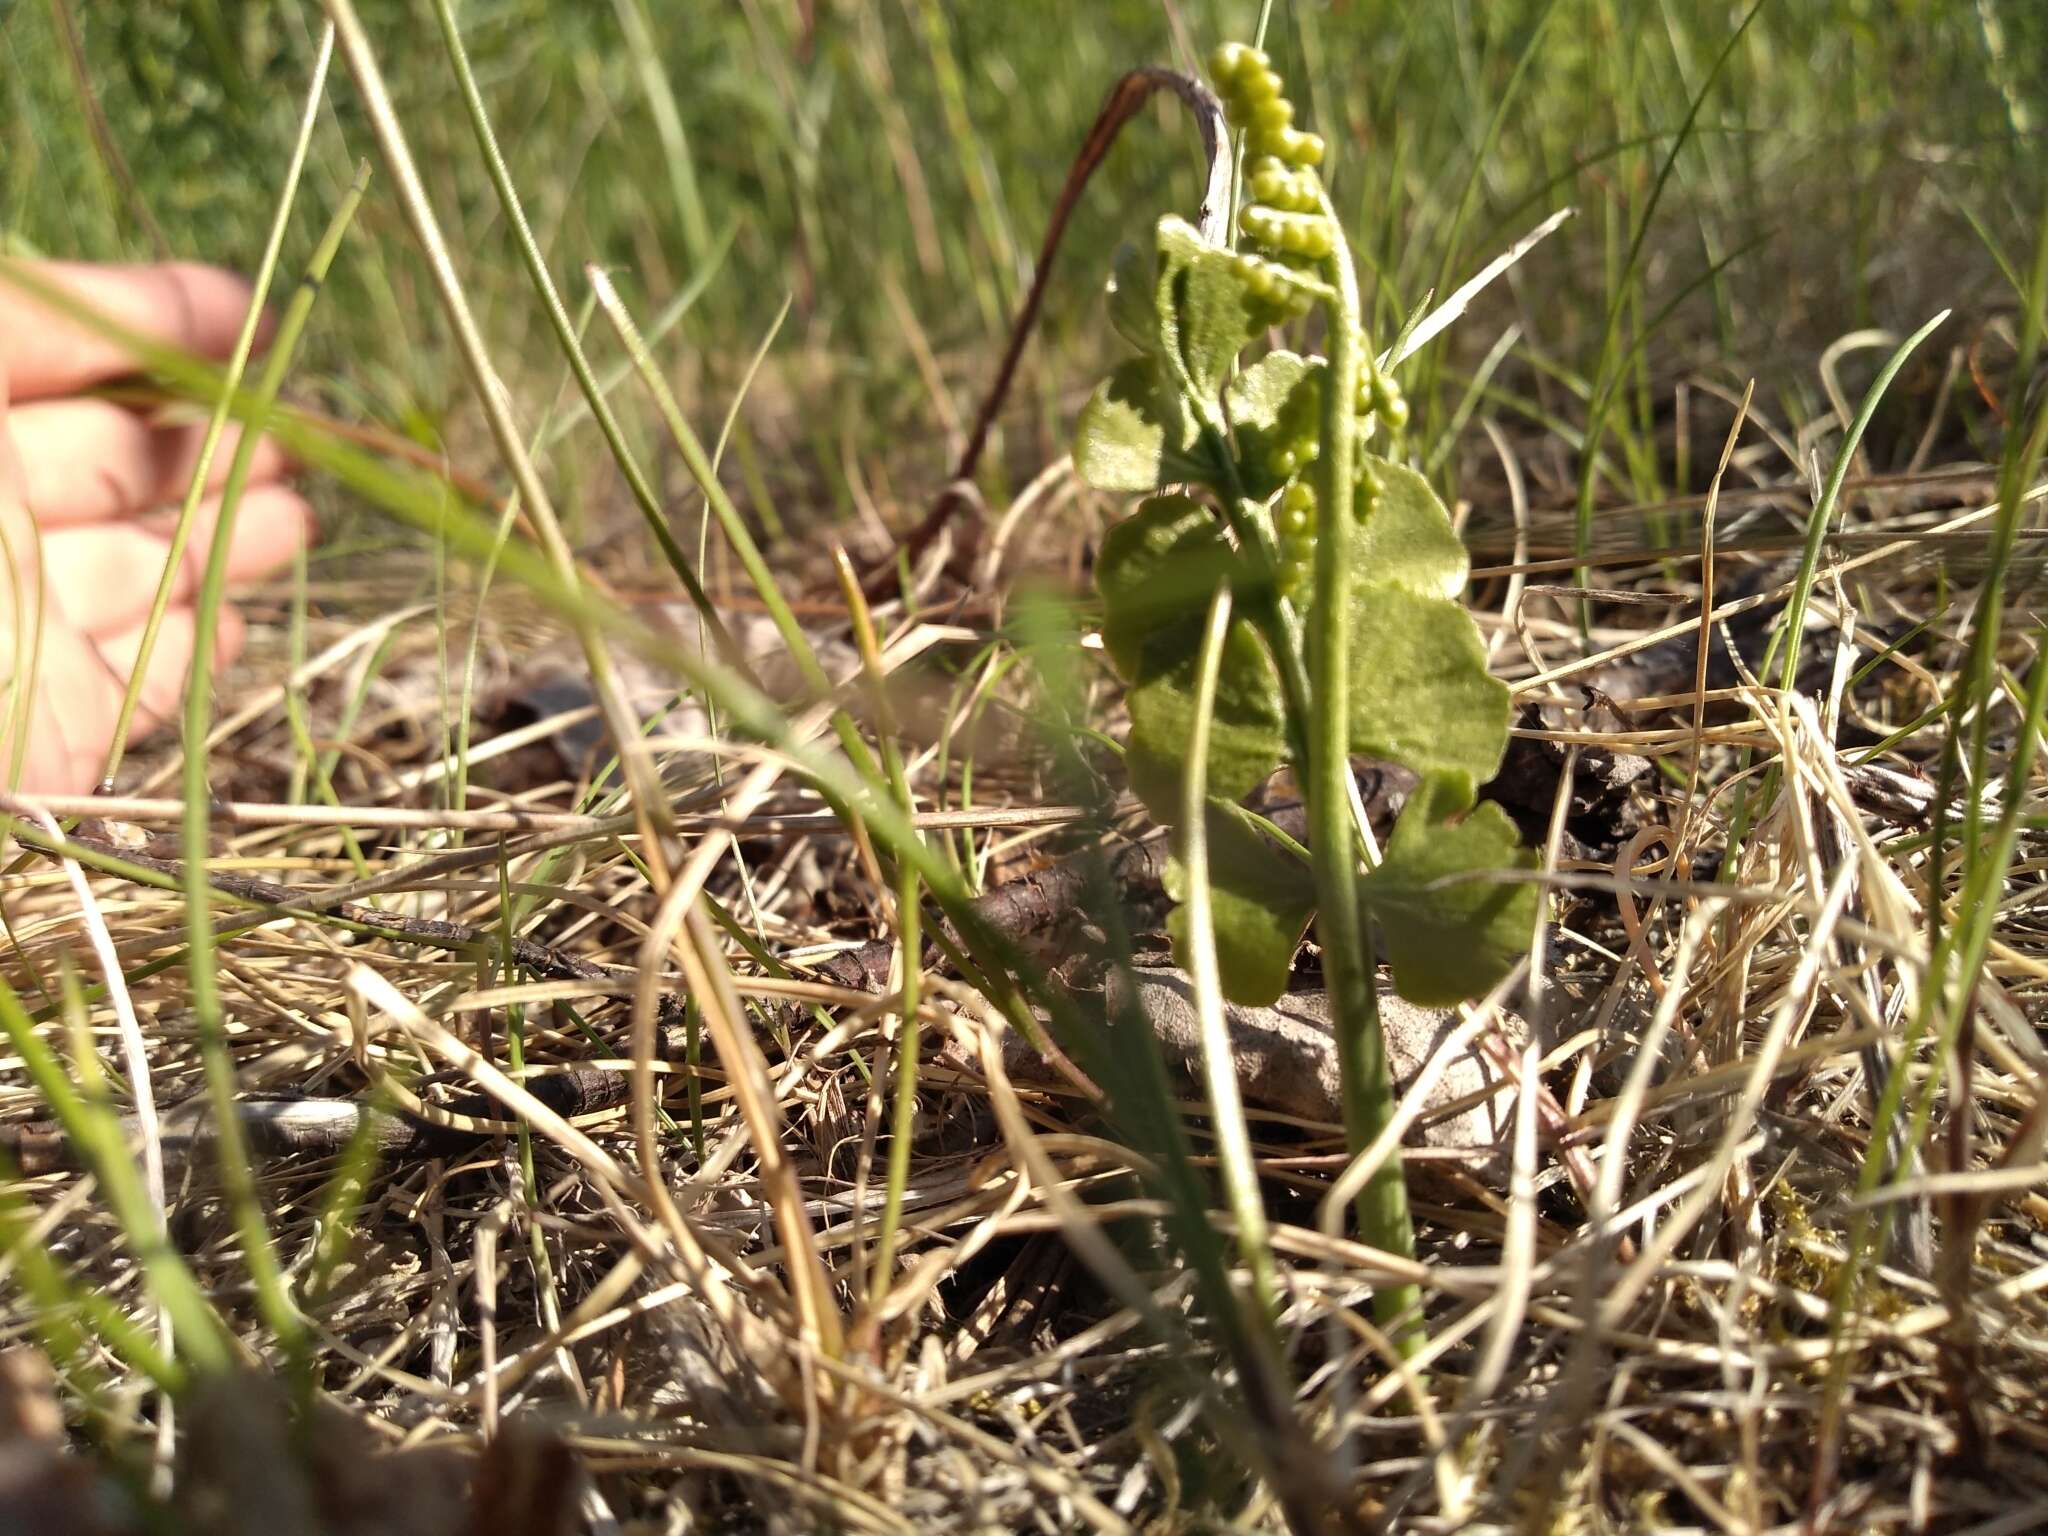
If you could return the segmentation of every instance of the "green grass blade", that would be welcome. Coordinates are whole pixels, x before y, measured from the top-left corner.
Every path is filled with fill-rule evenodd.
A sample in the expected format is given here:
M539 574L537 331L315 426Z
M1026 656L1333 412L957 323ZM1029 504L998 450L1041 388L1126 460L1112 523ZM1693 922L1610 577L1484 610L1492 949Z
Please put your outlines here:
M12 987L0 978L0 1024L44 1104L97 1179L111 1211L148 1278L150 1292L172 1321L181 1351L198 1370L214 1372L226 1369L232 1359L222 1326L183 1259L164 1234L118 1120L108 1106L90 1103L72 1082L54 1053L41 1039ZM149 1373L163 1385L175 1385L174 1375L155 1362ZM133 1344L123 1344L123 1354L133 1354Z
M240 500L260 437L324 280L358 206L369 175L366 163L332 218L286 308L221 493L213 541L195 602L193 661L185 702L182 788L185 804L182 833L188 937L187 970L192 1009L199 1031L223 1183L266 1324L295 1361L302 1360L306 1336L269 1239L235 1108L235 1082L214 955L209 874L212 795L204 746L211 722L213 652Z

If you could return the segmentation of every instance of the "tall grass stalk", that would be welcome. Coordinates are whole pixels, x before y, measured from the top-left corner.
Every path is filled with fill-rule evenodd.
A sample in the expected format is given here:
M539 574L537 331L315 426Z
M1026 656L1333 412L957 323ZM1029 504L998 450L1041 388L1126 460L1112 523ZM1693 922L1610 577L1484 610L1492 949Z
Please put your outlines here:
M1212 599L1197 664L1195 702L1183 788L1180 853L1185 867L1188 964L1200 1027L1203 1067L1226 1200L1236 1224L1237 1248L1251 1280L1252 1296L1260 1321L1270 1327L1279 1317L1280 1293L1258 1172L1237 1083L1237 1065L1227 1023L1211 905L1207 828L1209 739L1223 651L1233 608L1227 584Z
M514 421L511 406L478 327L372 47L351 0L323 0L410 226L425 258L460 357L499 454L536 529L553 582L569 593L580 593L583 586L577 559ZM666 808L658 776L639 737L599 624L580 603L571 618L605 722L619 751L649 856L661 857L657 826ZM437 505L434 527L444 522Z
M1585 563L1590 547L1598 455L1614 399L1626 381L1623 369L1627 354L1617 350L1625 308L1640 297L1637 281L1655 215L1705 102L1726 69L1738 45L1764 7L1765 0L1756 0L1728 37L1695 95L1662 163L1641 212L1635 216L1626 254L1610 283L1610 298L1603 329L1599 363L1580 460L1576 508L1575 551L1581 562L1574 575L1579 587L1591 586L1591 570ZM1581 629L1590 622L1590 614L1581 606Z
M332 26L323 29L307 91L306 104L282 183L283 189L264 250L256 267L252 300L225 367L226 387L214 407L201 440L190 481L172 533L162 572L144 625L131 675L124 691L101 778L102 787L110 791L116 780L149 666L173 590L183 570L184 555L200 502L207 492L212 461L230 417L230 402L247 366L263 317L262 297L270 289L307 158L333 52L334 36Z
M332 217L285 310L222 489L213 539L195 601L192 671L188 681L183 722L183 876L188 934L186 965L192 1010L199 1030L224 1186L265 1322L296 1367L306 1365L306 1334L272 1247L235 1109L235 1080L216 970L209 875L212 793L205 747L211 719L213 655L238 507L256 449L319 292L369 180L367 162Z
M662 61L662 52L645 0L615 0L615 11L636 67L661 146L673 198L673 211L682 238L684 255L693 267L701 267L713 245L709 222L679 104ZM443 28L453 32L445 0L437 0L437 12L443 15ZM473 112L481 116L480 104Z
M562 303L501 152L465 50L451 0L434 0L435 12L463 103L492 183L514 235L521 261L588 407L648 529L728 664L745 674L746 664L722 617L704 589L698 574L676 539L654 491L629 448L617 420L582 348L578 330ZM639 0L621 0L622 12L631 10Z
M1357 277L1339 220L1324 199L1336 246L1323 268L1338 292L1327 339L1328 361L1322 396L1322 449L1316 463L1317 500L1324 510L1315 547L1308 659L1314 708L1309 711L1307 785L1311 853L1318 901L1316 932L1321 943L1339 1059L1347 1143L1354 1157L1373 1144L1394 1113L1395 1101L1379 1014L1372 932L1360 900L1349 748L1351 727L1352 509L1358 452L1353 407L1363 370L1376 366L1364 337ZM1399 1156L1387 1158L1357 1198L1362 1239L1403 1259L1414 1258L1414 1235ZM1376 1289L1374 1315L1385 1324L1408 1320L1394 1336L1410 1352L1426 1341L1420 1325L1420 1291L1410 1283Z
M915 1129L921 1027L919 1013L923 963L922 884L914 868L904 863L897 870L895 895L900 961L900 1027L895 1049L895 1082L884 1198L869 1287L871 1295L886 1296L895 1253ZM915 800L903 761L878 638L859 578L843 549L834 550L840 588L851 618L887 780L898 805L907 818L915 813Z
M1801 559L1783 617L1768 646L1761 672L1778 671L1778 686L1789 693L1794 689L1802 650L1805 616L1844 486L1865 432L1890 386L1910 355L1949 317L1949 310L1942 310L1896 348L1873 381L1838 450L1832 470L1808 519ZM1781 782L1781 766L1774 762L1766 769L1763 786L1753 799L1745 786L1738 789L1730 823L1726 857L1732 867L1747 836L1754 806L1772 804ZM1711 643L1711 636L1701 635L1700 643L1703 653ZM1740 758L1742 768L1748 765L1747 751Z
M205 1372L224 1370L232 1361L227 1335L188 1266L165 1232L115 1114L107 1104L92 1102L76 1088L60 1061L41 1038L12 987L0 979L0 1025L40 1097L98 1181L110 1211L146 1277L150 1295L171 1322L179 1347L192 1368ZM92 1310L93 1333L164 1389L174 1391L183 1386L183 1368L162 1356L139 1326L107 1332L107 1315L121 1316L110 1308ZM63 1316L76 1301L53 1260L40 1265L18 1252L15 1262L31 1264L28 1279L66 1299L56 1315ZM36 1244L36 1258L48 1259Z

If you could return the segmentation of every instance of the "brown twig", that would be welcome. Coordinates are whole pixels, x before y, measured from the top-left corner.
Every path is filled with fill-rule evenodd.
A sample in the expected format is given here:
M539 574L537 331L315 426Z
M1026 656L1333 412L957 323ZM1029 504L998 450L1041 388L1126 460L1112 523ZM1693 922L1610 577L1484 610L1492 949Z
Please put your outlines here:
M1031 286L1012 327L1008 343L950 480L922 521L904 537L901 547L907 564L913 566L967 500L988 436L1008 394L1023 351L1038 318L1058 249L1075 206L1121 129L1154 93L1165 89L1180 97L1196 117L1208 166L1205 192L1197 220L1205 238L1221 244L1228 215L1231 166L1225 121L1220 103L1204 83L1188 74L1161 68L1140 68L1127 73L1114 85L1070 168L1053 209L1037 257ZM871 598L877 596L895 570L894 561L876 567L864 589Z
M251 1150L263 1156L331 1156L342 1152L366 1128L377 1155L386 1159L443 1155L477 1143L497 1131L436 1124L396 1109L387 1109L353 1098L307 1097L263 1097L237 1100L235 1117ZM590 1115L624 1103L629 1079L622 1073L583 1065L527 1076L521 1084L537 1101L565 1118ZM0 1146L12 1156L22 1175L34 1176L73 1167L72 1149L62 1126L51 1119L0 1126ZM205 1118L203 1097L190 1111L169 1114L161 1141L167 1156L191 1158L195 1150L211 1144L215 1131ZM494 1099L476 1092L433 1107L449 1116L496 1124L504 1113ZM136 1129L133 1117L121 1118L124 1136Z
M307 892L252 876L211 872L208 883L216 893L266 912L266 920L280 916L340 922L397 942L451 950L491 952L504 947L514 961L538 978L553 980L630 979L633 972L599 964L537 941L514 936L508 939L489 930L457 921L411 917L353 901L309 901ZM183 862L131 851L89 836L76 835L61 841L50 840L22 825L15 832L24 845L49 856L70 856L101 873L160 888L179 889L184 873Z

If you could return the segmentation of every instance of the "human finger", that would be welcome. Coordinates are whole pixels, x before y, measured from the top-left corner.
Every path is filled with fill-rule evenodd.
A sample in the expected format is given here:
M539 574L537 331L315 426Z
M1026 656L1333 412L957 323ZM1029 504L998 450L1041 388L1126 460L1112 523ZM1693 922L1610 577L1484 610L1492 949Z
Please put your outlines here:
M43 579L49 602L62 620L90 635L107 635L146 617L162 577L176 523L175 513L142 521L84 524L50 531L43 536ZM281 567L310 539L314 524L313 511L303 498L283 485L251 488L242 496L231 537L225 573L230 584L253 580ZM192 526L170 593L173 603L189 602L197 591L210 551L220 513L219 498L209 498L196 509Z
M141 626L97 642L66 626L54 623L46 629L22 736L17 786L26 793L69 794L89 792L99 780L141 639ZM188 677L195 633L194 611L188 607L170 611L153 649L130 739L144 739L175 711ZM241 617L230 607L222 611L214 649L214 667L226 666L241 649L245 632ZM0 725L0 779L16 772L12 713Z
M177 262L131 265L40 261L13 264L62 289L105 318L146 338L211 358L227 357L246 317L253 290L245 278L225 269L197 263ZM97 382L136 371L141 361L123 345L49 307L28 289L6 280L7 265L0 265L0 369L9 375L15 401L72 393ZM267 319L258 341L268 333Z
M33 791L50 792L74 788L70 775L71 750L36 681L43 673L43 657L67 677L82 662L90 669L103 669L96 652L76 633L44 634L42 601L37 580L40 557L37 527L21 501L11 440L7 431L7 378L0 370L0 781Z
M10 417L28 509L47 528L138 514L182 501L194 473L205 430L203 422L156 422L104 399L76 398L15 405ZM250 482L258 484L279 479L291 465L279 444L266 438L258 442L251 464ZM242 429L230 422L209 465L208 488L219 488L229 472Z
M7 714L0 724L1 773L14 774L19 749L18 788L27 793L82 793L95 783L121 702L121 685L89 638L63 625L46 625L32 673L21 673L19 680L33 689L24 716L16 715L16 699L9 689ZM12 732L18 718L23 728L18 742Z
M190 605L169 609L149 657L140 694L136 736L140 736L176 713L190 675L197 615ZM141 649L143 626L141 622L115 633L98 637L96 645L106 667L124 684L133 672ZM239 655L246 637L246 626L237 609L224 605L218 616L212 662L214 670L227 666Z

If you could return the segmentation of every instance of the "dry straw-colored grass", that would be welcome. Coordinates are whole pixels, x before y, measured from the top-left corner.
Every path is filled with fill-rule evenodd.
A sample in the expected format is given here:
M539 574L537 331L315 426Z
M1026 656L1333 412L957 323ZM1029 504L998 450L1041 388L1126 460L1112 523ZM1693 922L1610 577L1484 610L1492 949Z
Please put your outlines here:
M1582 552L1556 450L1493 424L1461 479L1482 629L1523 704L1517 808L1541 845L1550 919L1516 988L1464 1010L1446 1040L1486 1064L1501 1144L1411 1154L1419 1253L1409 1262L1350 1239L1346 1198L1387 1147L1349 1159L1341 1127L1281 1105L1250 1106L1282 1311L1284 1383L1240 1381L1142 1166L1071 1063L1029 1050L939 950L913 947L870 831L810 789L791 758L833 728L814 698L772 749L700 709L671 712L624 764L643 797L626 805L581 730L666 709L679 678L630 668L583 606L573 635L505 582L484 597L459 574L434 608L396 608L371 564L319 591L297 666L281 611L260 638L211 739L219 988L257 1197L304 1334L281 1342L265 1317L215 1151L175 873L173 762L139 763L132 796L98 804L10 802L6 973L77 1080L124 1115L145 1202L122 1220L16 1059L0 1064L17 1242L0 1261L0 1321L11 1340L49 1343L86 1314L58 1384L100 1454L171 1474L202 1529L280 1528L254 1490L292 1484L330 1529L451 1529L444 1484L474 1450L498 1529L549 1530L564 1499L591 1530L2023 1531L2048 1527L2048 1221L2038 837L2026 822L1989 914L1958 901L1964 859L1935 847L1943 700L1960 689L1977 596L1994 576L2025 623L2024 561L1988 570L1997 468L1940 459L1958 368L1950 366L1902 475L1852 474L1810 590L1792 575L1814 506L1807 451L1848 424L1830 353L1822 377L1837 414L1800 433L1688 379L1669 420L1730 438L1712 494L1657 507L1605 505ZM1008 507L954 520L868 642L814 550L782 562L834 684L871 738L898 737L918 824L987 890L1069 854L1116 783L1111 755L1050 751L1040 654L1018 659L1009 595L1025 582L1079 588L1108 509L1054 465ZM159 1228L256 1372L231 1395L162 1392L132 1365L168 1324ZM636 595L645 566L577 567L476 338L456 324L503 463L559 579ZM2011 622L1981 710L1992 773L1959 789L1993 814L2040 797L2008 776L2038 642ZM1989 937L1965 1006L1926 1010L1934 913ZM919 1094L892 1224L890 1100L907 1011L919 1021ZM0 1377L2 1449L47 1445L48 1394L14 1363ZM1429 1342L1406 1359L1369 1320L1373 1287L1420 1286ZM1796 688L1762 675L1766 629L1796 590L1808 618ZM423 187L397 175L452 323L467 307ZM1873 1101L1896 1065L1919 1142L1873 1137ZM390 166L407 160L373 67L352 55ZM44 1246L94 1314L18 1283ZM717 542L707 577L739 632L755 619ZM1034 941L1114 926L1101 911L1053 912ZM1181 1107L1201 1159L1219 1142L1191 1080ZM1080 651L1085 703L1113 726L1115 691ZM1397 1120L1419 1121L1441 1058L1420 1071ZM871 521L913 521L862 488ZM1157 948L1143 891L1130 918ZM1107 842L1144 835L1126 810Z
M243 1100L398 1093L426 1108L481 1092L494 1107L473 1136L377 1163L357 1205L325 1220L335 1155L262 1156L261 1203L307 1324L313 1379L393 1446L478 1439L532 1415L579 1451L593 1528L939 1530L1279 1528L1282 1508L1188 1390L1223 1365L1153 1331L1128 1291L1185 1322L1189 1281L1142 1241L1149 1205L1086 1096L1006 1050L988 1011L941 967L922 978L922 1093L894 1263L874 1269L897 1017L891 997L805 979L808 966L895 929L873 858L774 757L707 733L662 747L679 821L667 860L730 913L749 944L659 896L629 817L583 817L585 785L479 752L469 811L439 810L441 639L468 616L321 621L295 679L346 814L275 807L296 749L259 657L214 755L231 794L212 868L322 896L363 893L400 919L466 923L495 942L514 897L522 935L607 970L538 980L500 970L496 955L345 934L311 916L276 918L223 944L219 972ZM1905 1067L1912 1090L1940 1076L1918 1168L1860 1206L1851 1196L1870 1145L1871 1084L1925 987L1929 727L1886 758L1920 794L1880 801L1844 734L1882 735L1925 712L1958 659L1967 591L1935 612L1933 577L1984 515L1967 465L1859 489L1813 598L1813 687L1785 694L1743 666L1712 687L1672 645L1702 604L1698 558L1628 552L1636 520L1617 508L1599 581L1662 606L1610 600L1589 644L1526 573L1560 532L1548 513L1472 517L1479 564L1512 542L1480 589L1499 670L1546 713L1526 733L1563 757L1546 866L1555 915L1526 998L1535 1068L1497 1074L1515 1133L1489 1156L1418 1160L1421 1262L1411 1271L1328 1227L1342 1131L1255 1114L1299 1405L1363 1520L1395 1529L2029 1530L2048 1522L2048 1439L2041 1430L2048 1315L2035 846L2022 843L1969 1020L1952 1060L1924 1046ZM256 1360L270 1359L204 1136L202 1069L180 970L136 971L183 942L176 895L20 853L7 882L11 974L33 1005L63 978L118 979L79 1014L146 1167L161 1157L167 1232ZM1032 707L1025 675L981 667L908 756L919 807L995 880L1054 852L1067 820L1024 732L966 726ZM66 1270L151 1328L156 1313L134 1249L82 1174L61 1168L16 1183ZM636 1130L629 1092L571 1121L533 1100L505 1052L518 1032L527 1074L574 1064L630 1078L636 996L654 1114ZM1735 457L1720 526L1797 527L1808 492L1767 447ZM1603 858L1566 831L1579 778L1615 752L1651 753L1667 771L1634 781ZM906 698L998 638L987 626L899 621L886 655ZM544 623L496 598L484 614L485 699L557 657ZM1375 1281L1413 1276L1429 1297L1429 1348L1398 1370L1359 1305ZM1786 570L1766 557L1720 557L1718 626L1767 608ZM1098 510L1056 481L1031 560L1060 568ZM115 1419L145 1437L159 1399L107 1357ZM1777 776L1732 866L1724 858L1731 793ZM1889 1218L1886 1257L1843 1284L1859 1220ZM38 1097L10 1070L0 1122L41 1119ZM139 797L104 808L145 831L177 808ZM995 597L1020 568L1015 552L985 590L938 586L930 599ZM1516 509L1543 496L1499 434ZM675 997L691 998L703 1065L687 1065ZM1909 621L1926 627L1886 665L1865 665ZM29 1299L7 1289L8 1333L33 1333ZM1491 1021L1462 1032L1518 1064ZM1987 806L2033 786L1978 785Z

